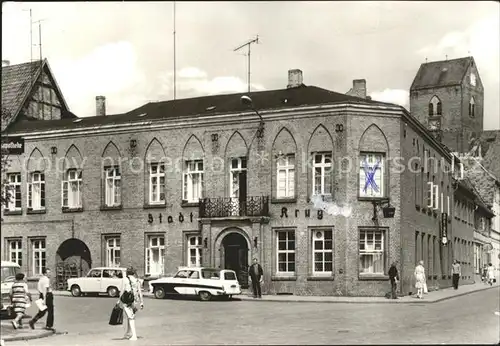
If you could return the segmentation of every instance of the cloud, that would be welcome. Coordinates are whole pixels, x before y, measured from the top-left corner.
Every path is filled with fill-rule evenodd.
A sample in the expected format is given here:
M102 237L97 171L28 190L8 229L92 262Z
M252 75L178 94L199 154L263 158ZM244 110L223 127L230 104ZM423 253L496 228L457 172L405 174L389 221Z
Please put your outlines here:
M370 96L371 96L373 100L384 102L393 103L404 107L408 109L409 99L409 93L407 90L397 89L384 89L386 90L372 92Z

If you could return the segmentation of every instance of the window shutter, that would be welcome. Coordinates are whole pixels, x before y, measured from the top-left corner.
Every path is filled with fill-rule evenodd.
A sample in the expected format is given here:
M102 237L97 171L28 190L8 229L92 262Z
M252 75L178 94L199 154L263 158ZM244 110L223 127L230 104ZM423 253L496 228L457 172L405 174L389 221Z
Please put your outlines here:
M22 204L21 206L22 199L21 201L21 185L16 185L15 188L15 207L17 208L21 208Z
M62 207L67 207L68 205L68 182L66 181L62 181L61 186L61 197Z
M189 174L185 173L183 175L183 198L184 200L188 200L188 175Z
M41 173L41 195L40 206L43 208L45 208L45 177L43 173Z

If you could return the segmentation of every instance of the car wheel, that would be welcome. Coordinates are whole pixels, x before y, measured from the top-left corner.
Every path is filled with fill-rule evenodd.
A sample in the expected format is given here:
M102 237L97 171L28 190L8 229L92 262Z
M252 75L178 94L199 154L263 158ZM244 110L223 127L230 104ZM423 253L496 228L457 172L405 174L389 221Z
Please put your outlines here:
M156 299L164 299L166 295L165 290L161 287L156 287L154 291L154 295Z
M118 289L115 287L108 287L107 292L110 297L117 297L119 293Z
M77 285L73 285L71 288L71 292L72 296L77 297L81 296L82 293L80 287Z
M209 292L205 291L201 291L200 293L199 291L199 296L202 301L208 301L210 300L212 296Z

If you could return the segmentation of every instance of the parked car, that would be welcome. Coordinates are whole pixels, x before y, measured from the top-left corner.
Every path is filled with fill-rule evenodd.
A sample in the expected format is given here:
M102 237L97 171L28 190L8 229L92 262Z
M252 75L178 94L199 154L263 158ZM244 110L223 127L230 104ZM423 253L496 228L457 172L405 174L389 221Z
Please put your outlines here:
M98 267L90 270L85 277L71 278L67 280L68 285L68 289L75 298L83 294L93 293L96 294L106 293L111 297L118 297L123 288L123 279L126 275L126 268L102 267Z
M20 267L17 263L8 261L1 261L0 266L1 272L0 276L1 286L1 314L5 314L10 317L14 317L14 313L10 297L10 293L12 285L15 281L15 275L21 271Z
M153 280L149 282L150 291L154 294L155 298L162 299L168 296L184 295L187 296L197 296L203 301L211 300L213 296L229 299L233 296L241 294L241 288L235 272L231 270L222 270L213 268L197 267L180 267L177 272L173 277L166 277Z

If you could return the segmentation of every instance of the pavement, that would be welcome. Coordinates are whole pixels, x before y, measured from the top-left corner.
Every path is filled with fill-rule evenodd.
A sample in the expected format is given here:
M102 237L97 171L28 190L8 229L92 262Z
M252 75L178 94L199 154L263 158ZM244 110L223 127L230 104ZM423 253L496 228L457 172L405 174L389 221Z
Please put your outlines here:
M335 296L305 296L283 295L265 295L260 299L254 299L250 292L236 296L235 301L247 302L251 301L261 303L267 302L271 305L278 302L297 303L345 303L350 304L354 303L363 304L411 304L410 306L417 304L431 304L474 293L500 287L498 283L492 286L481 283L472 284L459 286L458 291L452 288L448 288L430 292L423 297L423 299L418 299L414 296L405 296L395 300L382 297L361 297ZM10 320L1 320L1 337L6 342L35 339L47 337L54 334L54 332L41 329L42 325L41 322L35 330L31 330L27 324L28 320L24 320L25 328L16 330L12 326ZM64 291L55 291L54 296L71 296L70 292ZM31 306L27 312L32 314L36 313L36 307ZM148 292L144 292L144 296L150 299L154 299L153 295ZM154 301L160 303L160 299ZM150 306L150 303L145 304Z

